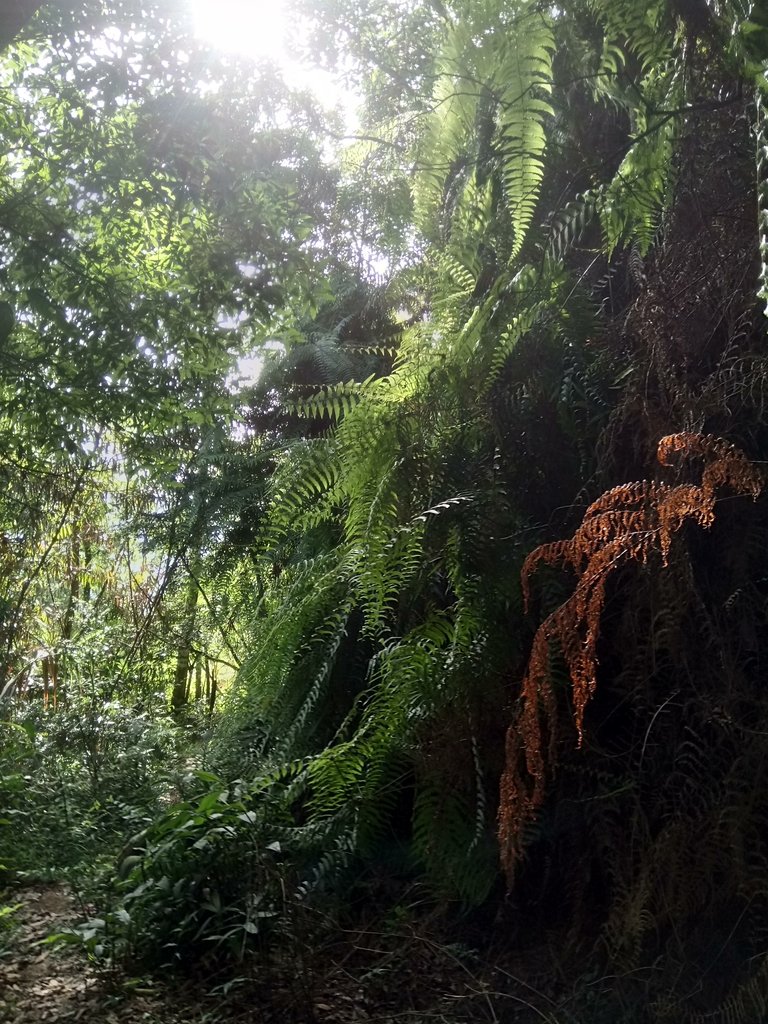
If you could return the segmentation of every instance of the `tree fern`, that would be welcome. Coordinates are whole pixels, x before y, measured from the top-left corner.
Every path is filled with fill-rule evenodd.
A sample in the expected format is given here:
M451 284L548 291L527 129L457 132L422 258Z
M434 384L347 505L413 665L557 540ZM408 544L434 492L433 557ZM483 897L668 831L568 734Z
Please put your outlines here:
M260 558L275 573L251 626L253 650L233 690L232 707L261 723L265 761L300 765L286 799L300 798L308 829L340 841L338 864L353 850L370 852L387 827L399 785L413 787L410 847L435 882L471 901L481 899L495 874L495 845L488 832L489 804L498 774L490 768L494 720L508 703L508 680L527 633L515 574L549 518L566 516L602 471L594 451L628 376L625 342L612 336L602 287L621 249L644 257L667 228L663 215L674 194L681 121L688 93L681 38L665 4L592 3L599 40L590 35L579 51L595 86L584 91L594 108L620 111L621 148L607 168L589 163L589 179L576 184L546 156L548 133L564 146L569 128L562 91L553 69L555 44L576 30L564 12L543 13L535 3L485 2L454 5L442 22L440 50L429 63L432 87L428 113L419 105L410 122L417 226L432 246L418 276L419 289L388 373L362 380L349 375L291 395L292 409L322 434L285 446L271 484ZM625 906L636 915L630 945L646 936L643 898L628 890ZM542 231L535 224L543 195L555 207ZM394 146L399 129L389 117L382 138ZM558 670L545 659L548 686ZM517 819L522 838L535 831ZM626 778L609 783L625 793Z

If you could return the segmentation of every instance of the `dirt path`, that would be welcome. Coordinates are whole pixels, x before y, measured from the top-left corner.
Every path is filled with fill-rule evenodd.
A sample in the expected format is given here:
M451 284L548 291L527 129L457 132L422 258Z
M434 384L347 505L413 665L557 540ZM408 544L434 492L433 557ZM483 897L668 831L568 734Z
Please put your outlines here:
M11 938L10 949L0 956L0 1024L31 1024L77 1022L84 1024L188 1024L205 1019L197 1015L177 1014L158 996L137 993L123 994L76 950L59 951L37 943L48 935L71 925L79 916L75 902L63 885L38 885L18 890L7 899L22 906L12 917L17 926Z

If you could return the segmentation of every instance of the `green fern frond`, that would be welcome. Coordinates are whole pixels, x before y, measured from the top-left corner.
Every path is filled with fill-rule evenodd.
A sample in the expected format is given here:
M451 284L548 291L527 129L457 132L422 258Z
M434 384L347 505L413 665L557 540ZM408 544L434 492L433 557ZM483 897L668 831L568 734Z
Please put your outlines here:
M671 118L663 118L649 125L642 120L637 140L633 143L613 179L600 195L598 205L606 253L610 257L618 245L635 243L640 256L645 256L651 247L658 229L662 211L669 197L670 174L675 124Z
M306 399L299 399L288 404L289 410L308 418L318 418L327 417L337 423L345 414L349 412L360 399L368 386L375 379L373 374L363 381L356 381L352 380L325 386L318 392Z
M500 58L495 84L499 94L498 139L503 187L514 234L514 240L510 253L510 260L519 255L534 214L543 177L546 145L545 122L554 115L549 99L552 89L552 58L555 47L551 26L545 15L538 11L533 11L521 21L515 33L500 33Z
M555 44L549 20L532 2L516 13L514 30L504 30L496 4L473 3L448 26L436 67L431 117L422 143L420 167L413 193L418 224L433 238L443 210L447 213L449 228L442 233L448 240L460 238L465 246L469 240L479 239L492 204L491 169L498 175L513 239L509 255L513 260L520 252L536 206L543 175L543 159L546 147L545 122L551 117L552 59ZM469 289L472 262L458 259L469 273L459 279L465 291Z
M597 16L604 31L603 51L598 74L594 80L597 90L606 89L613 78L626 63L625 51L640 58L643 73L651 72L666 63L672 53L673 41L669 31L665 31L665 21L668 16L668 6L661 0L652 0L646 3L635 3L630 0L590 0L590 6Z
M555 213L549 226L549 239L547 253L547 258L553 261L562 261L571 248L579 242L584 232L596 214L600 204L600 189L594 189L584 193L568 203Z
M338 461L334 444L325 438L314 441L305 441L291 446L284 454L276 469L271 485L270 515L265 537L267 544L273 546L295 529L303 514L312 509L318 500L331 492L338 478Z

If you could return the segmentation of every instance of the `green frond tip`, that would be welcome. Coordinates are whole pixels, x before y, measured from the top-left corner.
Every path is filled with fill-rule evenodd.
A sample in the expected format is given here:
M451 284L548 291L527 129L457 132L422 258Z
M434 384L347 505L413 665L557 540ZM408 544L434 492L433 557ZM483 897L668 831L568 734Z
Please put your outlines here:
M447 238L467 238L467 225L474 227L469 236L477 240L490 213L491 181L497 181L513 236L510 257L514 259L520 252L535 212L544 172L547 120L554 115L548 99L552 91L552 62L555 46L550 19L532 3L526 3L511 26L498 25L498 13L479 3L469 6L465 16L447 28L436 66L432 106L421 148L420 169L414 184L414 204L418 223L426 233L434 236L438 223L448 223ZM474 268L460 253L453 253L454 261L465 268L468 276L458 274L458 284L468 289Z
M603 191L599 200L599 210L606 252L611 255L618 245L636 244L640 256L645 256L653 244L667 198L673 149L674 125L672 120L666 119L639 132L637 141L632 145L610 184Z
M644 73L663 64L669 57L672 44L672 35L664 29L664 22L668 15L666 0L652 0L640 3L635 0L590 0L590 5L604 28L604 39L600 73L595 80L599 89L604 79L616 74L625 66L627 51L639 58Z
M545 122L554 112L547 99L552 89L552 56L554 52L554 40L548 19L537 12L526 18L515 35L503 39L501 46L500 79L503 84L499 114L499 149L501 156L504 193L514 233L514 242L510 256L514 258L519 254L534 215L544 171L544 156L546 148Z

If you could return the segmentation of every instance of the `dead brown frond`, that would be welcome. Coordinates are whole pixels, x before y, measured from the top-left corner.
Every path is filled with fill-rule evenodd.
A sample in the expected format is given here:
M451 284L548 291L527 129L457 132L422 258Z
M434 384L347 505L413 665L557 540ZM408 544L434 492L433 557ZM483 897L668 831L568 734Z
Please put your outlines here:
M503 863L510 878L522 851L522 831L544 799L548 776L556 769L556 700L551 681L551 644L559 645L571 679L573 716L580 746L584 735L584 713L597 685L598 656L597 648L608 580L622 564L632 562L647 563L652 554L659 554L666 568L673 537L688 520L708 529L714 522L717 491L727 489L737 495L759 496L764 483L763 473L737 447L715 436L687 432L664 436L657 446L660 465L670 468L678 458L704 460L700 484L642 481L618 486L604 493L590 505L574 537L540 546L527 557L521 574L526 607L530 597L530 577L540 563L568 566L579 575L573 594L541 623L536 633L522 687L522 705L519 717L509 728L506 741L506 765L500 791L499 832ZM545 755L545 730L549 737Z

